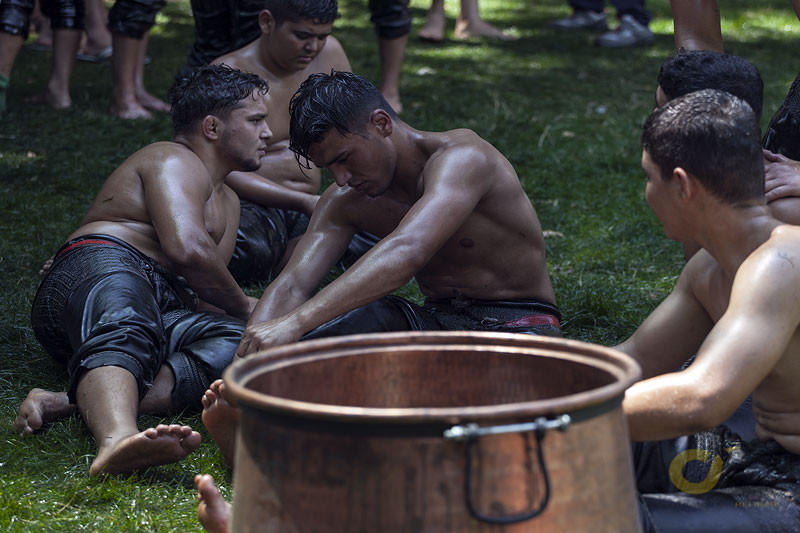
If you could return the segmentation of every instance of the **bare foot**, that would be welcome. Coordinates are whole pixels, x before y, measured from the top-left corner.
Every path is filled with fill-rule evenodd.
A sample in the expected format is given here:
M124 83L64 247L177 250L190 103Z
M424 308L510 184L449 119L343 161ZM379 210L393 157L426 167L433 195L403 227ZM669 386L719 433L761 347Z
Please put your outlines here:
M438 11L434 12L432 11L428 13L426 24L419 30L417 35L419 39L432 42L440 42L444 39L445 25L445 20L444 13Z
M26 103L41 105L46 105L57 110L68 109L71 105L71 99L69 94L57 94L46 89L44 92L31 96L25 99Z
M225 392L225 383L220 379L213 382L202 398L203 410L201 417L204 425L214 441L220 449L227 464L233 467L235 446L235 435L239 417L239 408L230 404L223 396Z
M457 39L467 39L475 37L485 37L509 41L518 39L518 37L505 32L482 20L471 22L467 20L458 19L454 34Z
M200 434L188 426L159 424L154 428L149 428L142 432L121 438L115 442L105 444L101 444L100 451L90 467L90 476L96 476L100 474L125 475L144 468L177 462L185 457L199 447L201 440Z
M137 101L133 102L116 103L112 102L110 109L110 113L124 119L152 119L152 114Z
M146 91L137 89L136 96L140 104L144 107L150 110L159 112L170 113L170 107L167 103Z
M53 392L37 388L33 388L20 406L14 424L15 429L20 433L29 435L40 429L43 425L72 415L75 409L75 405L69 403L67 392Z
M212 476L207 474L195 476L194 481L198 491L197 498L199 503L197 510L198 519L205 530L214 533L226 533L228 528L231 506L221 495L216 487Z

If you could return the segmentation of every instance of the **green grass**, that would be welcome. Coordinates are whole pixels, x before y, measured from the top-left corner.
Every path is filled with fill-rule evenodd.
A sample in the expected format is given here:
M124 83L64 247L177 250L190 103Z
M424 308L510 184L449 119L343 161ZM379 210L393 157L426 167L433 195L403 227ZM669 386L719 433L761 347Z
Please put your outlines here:
M405 121L424 130L471 127L505 154L515 167L547 231L548 264L569 337L607 345L622 341L669 291L683 263L679 245L666 240L659 225L643 200L644 176L640 168L639 127L653 107L655 80L661 62L673 50L672 23L668 0L649 0L656 40L652 47L629 50L602 50L591 46L592 34L555 32L546 25L550 19L570 13L565 0L482 0L483 17L501 27L512 27L520 41L499 43L446 41L436 46L410 39L401 82ZM63 371L41 349L30 331L29 308L38 282L37 269L77 225L104 178L126 157L145 144L171 137L170 121L164 116L148 122L125 122L109 116L110 69L106 66L78 63L72 81L73 109L61 112L24 104L25 96L41 90L48 74L50 54L24 48L17 59L8 96L10 112L0 120L0 329L0 531L196 531L193 474L211 472L229 497L230 483L217 450L207 437L201 449L179 464L157 468L129 480L89 480L87 474L95 447L84 425L75 418L57 423L33 438L19 438L11 427L18 405L32 386L64 389ZM800 39L800 25L785 0L727 0L721 3L726 51L747 57L759 68L765 81L764 125L779 106L800 65L795 59ZM164 97L192 42L193 25L187 1L179 0L168 4L152 33L146 79L150 91ZM342 14L334 31L348 52L354 70L377 83L379 70L375 39L364 0L340 0ZM421 26L428 2L414 0L415 29ZM452 37L456 1L448 2L448 37ZM203 430L197 415L173 418ZM403 294L415 295L412 285Z

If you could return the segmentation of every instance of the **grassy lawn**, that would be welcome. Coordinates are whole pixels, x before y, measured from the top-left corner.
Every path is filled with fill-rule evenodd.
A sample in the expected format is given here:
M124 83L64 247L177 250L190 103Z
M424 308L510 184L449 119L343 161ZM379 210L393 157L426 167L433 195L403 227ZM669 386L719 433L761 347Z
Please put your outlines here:
M415 18L401 82L405 121L423 130L470 127L501 150L514 165L547 233L548 263L568 337L604 344L622 341L669 291L683 263L680 245L666 240L659 224L644 202L644 175L640 167L639 129L654 105L655 79L661 62L673 50L672 23L668 0L649 0L656 40L652 47L629 50L603 50L592 46L592 34L554 32L547 21L570 13L565 0L482 0L482 16L499 27L511 27L520 38L517 42L453 41L452 30L458 2L448 1L449 39L440 44L422 43L414 38L428 8L427 0L412 0ZM125 158L143 145L172 137L169 118L126 122L107 115L110 96L110 67L78 62L72 80L73 108L60 112L24 103L25 97L42 89L49 71L50 55L24 47L17 59L8 96L10 112L0 120L0 351L0 531L197 531L192 475L199 472L212 472L229 498L231 484L219 454L207 434L203 446L182 463L153 469L131 479L89 480L87 471L96 449L84 425L75 418L59 422L32 438L17 437L12 426L18 404L34 385L63 391L66 385L63 372L39 346L30 329L29 310L38 281L37 270L81 220L102 181ZM752 60L765 80L764 126L781 102L799 69L800 25L786 0L725 0L721 3L726 50ZM188 0L169 2L152 33L145 81L153 93L164 97L193 40L193 24ZM349 54L354 71L378 83L377 47L364 0L340 0L341 16L334 31ZM174 417L203 431L198 415Z

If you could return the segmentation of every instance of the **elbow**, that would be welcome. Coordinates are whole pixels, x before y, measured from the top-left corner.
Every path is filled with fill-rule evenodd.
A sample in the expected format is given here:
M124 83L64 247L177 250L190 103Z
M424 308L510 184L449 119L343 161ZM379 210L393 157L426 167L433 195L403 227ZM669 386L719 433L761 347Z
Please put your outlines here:
M692 434L712 429L723 424L731 413L725 407L717 394L698 394L690 404L685 412L686 428L686 434Z
M167 254L170 264L175 271L181 274L197 270L198 266L208 261L210 256L213 255L214 250L200 242L197 242L192 245L171 247Z

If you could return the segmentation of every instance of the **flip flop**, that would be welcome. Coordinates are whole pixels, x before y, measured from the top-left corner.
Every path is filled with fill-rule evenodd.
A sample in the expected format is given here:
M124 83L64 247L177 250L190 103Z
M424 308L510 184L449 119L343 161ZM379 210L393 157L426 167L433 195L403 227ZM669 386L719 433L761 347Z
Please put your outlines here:
M30 50L41 51L49 51L53 50L51 45L47 45L37 42L39 41L33 41L29 46Z
M108 46L95 55L91 54L84 53L79 51L75 57L79 60L94 63L103 63L108 61L112 56L113 50L111 46Z

